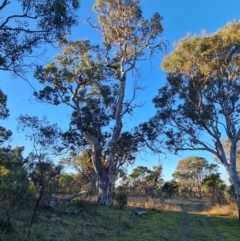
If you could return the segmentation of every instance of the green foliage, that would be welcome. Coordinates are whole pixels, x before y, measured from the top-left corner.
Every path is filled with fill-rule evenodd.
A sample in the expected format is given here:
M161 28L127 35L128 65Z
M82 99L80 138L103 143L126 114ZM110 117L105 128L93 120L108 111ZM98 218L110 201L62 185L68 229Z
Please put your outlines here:
M209 165L205 159L201 157L191 156L193 157L188 157L183 159L178 162L178 165L175 172L173 173L173 177L176 178L179 184L181 189L187 189L191 195L192 193L196 195L198 198L202 198L202 183L204 178L210 174L216 171L218 165L212 164Z
M150 20L144 19L140 5L140 1L135 1L111 0L106 1L98 0L93 7L93 10L98 14L99 28L104 32L103 39L103 43L108 53L114 49L115 49L115 56L111 61L110 57L107 62L109 67L116 70L117 76L121 73L119 71L122 67L126 67L127 71L135 69L136 61L144 57L146 46L150 49L150 57L155 50L162 50L165 46L163 42L158 40L163 30L162 23L161 25L162 18L159 13L155 13Z
M123 207L127 205L128 196L126 192L122 190L121 190L117 192L115 196L115 198L118 204L119 208L119 209L123 209Z
M236 202L236 196L234 188L234 186L232 183L229 187L228 185L227 192L229 196L229 202Z
M179 193L178 192L179 185L176 181L172 180L171 181L167 181L163 184L162 188L162 192L167 195L167 196L171 198L175 195Z
M88 190L88 192L92 194L96 194L96 182L97 180L95 171L93 167L91 156L91 150L88 149L84 150L77 156L74 155L60 160L60 164L62 165L62 164L66 166L67 167L72 167L76 172L77 170L77 174L68 174L70 175L65 174L61 179L60 177L61 181L66 181L66 183L69 183L69 189L74 189L77 191L81 190L80 189L84 190Z
M192 72L193 79L196 76L203 77L197 80L198 87L205 84L203 83L207 80L206 85L211 83L207 81L210 81L212 77L218 78L220 73L221 68L225 69L227 63L227 66L237 66L240 64L240 60L238 54L238 48L240 41L239 37L240 27L240 23L237 21L228 24L214 34L208 35L192 36L188 35L182 39L176 44L174 52L166 57L162 64L163 69L170 73L175 73L177 72L183 75L190 77ZM232 70L236 75L239 71L238 69ZM209 75L211 72L211 76Z
M237 132L234 132L239 115L240 106L239 91L239 81L240 71L238 67L240 63L240 51L239 47L240 43L239 35L240 31L240 22L236 21L228 24L211 35L187 36L179 41L176 45L174 51L165 58L162 64L162 68L168 73L166 85L160 89L158 94L153 100L157 110L157 115L151 120L159 124L158 134L164 134L166 137L165 147L176 152L183 150L205 150L210 152L217 156L226 167L227 163L220 140L221 127L223 123L226 134L230 140L234 135L235 140L239 139ZM202 141L202 136L209 140L207 143Z
M4 94L2 90L0 90L0 111L1 109L0 114L0 118L2 119L6 119L9 115L9 111L7 107L7 95Z
M54 182L57 180L57 176L61 173L61 166L55 165L53 163L47 162L41 161L43 162L37 162L34 166L33 170L30 174L31 179L34 184L37 185L43 185L44 187L51 186L52 182Z
M212 173L208 175L203 179L203 187L204 187L207 194L211 197L213 205L222 205L226 203L226 199L224 193L224 192L226 188L226 184L224 184L224 182L220 177L220 173Z
M80 191L83 186L84 191L85 190L88 190L87 188L85 189L84 184L83 182L82 184L82 179L80 175L78 174L65 173L61 173L58 178L57 181L58 179L57 189L58 193L63 194L70 194L75 193Z
M29 185L28 174L24 167L25 161L22 155L24 148L22 147L15 147L14 149L8 148L0 148L0 177L1 175L0 184L0 193L1 193L0 197L10 202L11 205L16 202L21 203L27 196Z
M159 90L158 96L152 99L157 109L155 117L150 119L160 126L157 130L159 137L162 133L166 138L164 143L167 148L176 152L184 150L192 150L207 151L217 157L219 161L223 164L229 174L230 180L234 185L235 191L237 197L239 210L240 210L240 196L239 179L236 162L237 158L237 144L240 138L239 124L240 112L240 40L239 36L240 32L240 21L233 21L211 35L187 36L179 41L176 45L174 51L165 58L162 64L162 68L167 72L167 84ZM227 153L221 140L221 136L225 136L230 142L230 155Z
M9 111L7 107L7 95L4 94L2 90L0 90L0 119L6 119L9 115ZM5 141L6 141L11 137L12 133L10 130L6 130L3 126L0 126L0 145L3 145Z
M79 8L79 0L64 0L66 1L58 0L28 0L14 1L12 2L3 0L0 6L1 11L7 12L8 7L12 8L11 14L3 16L0 27L0 44L1 48L0 65L0 70L11 71L19 75L23 74L24 67L27 64L23 62L24 56L32 56L34 49L42 46L42 44L52 43L56 42L57 38L61 38L68 32L72 26L77 24L75 11Z
M162 174L162 167L163 166L159 165L157 166L153 166L150 170L146 167L142 166L138 166L132 170L132 174L131 172L128 176L126 174L121 177L120 183L123 188L128 191L129 194L136 196L138 195L141 196L147 195L153 197L157 197L160 195L162 183L163 183Z

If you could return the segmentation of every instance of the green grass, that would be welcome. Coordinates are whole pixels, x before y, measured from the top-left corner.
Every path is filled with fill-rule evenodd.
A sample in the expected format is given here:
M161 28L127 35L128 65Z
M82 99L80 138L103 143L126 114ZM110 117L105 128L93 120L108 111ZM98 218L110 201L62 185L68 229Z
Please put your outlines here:
M108 208L106 207L100 207L93 205L88 207L86 215L70 215L54 213L48 211L40 210L36 219L33 225L31 237L31 241L73 241L77 240L90 241L131 241L135 240L140 241L179 241L183 240L206 241L236 241L240 240L240 222L235 218L210 216L200 213L205 206L203 201L178 201L178 208L176 208L176 202L170 200L165 205L161 204L152 204L144 205L149 207L147 215L133 216L130 211L135 207L127 207L120 211L117 207ZM31 210L25 209L20 209L15 207L10 210L10 218L14 230L7 234L0 230L0 241L18 241L25 240L27 236L27 230L30 222ZM0 210L0 225L6 219L3 207Z

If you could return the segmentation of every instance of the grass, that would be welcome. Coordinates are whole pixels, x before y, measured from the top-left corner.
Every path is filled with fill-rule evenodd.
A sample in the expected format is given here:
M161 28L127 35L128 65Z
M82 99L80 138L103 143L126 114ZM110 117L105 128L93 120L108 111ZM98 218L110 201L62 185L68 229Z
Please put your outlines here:
M208 210L201 212L202 214L212 216L222 216L236 218L238 217L238 212L237 205L235 203L231 203L227 205L217 205L213 207Z
M121 241L119 240L130 241L134 240L141 241L162 241L166 240L173 241L189 240L204 241L212 241L216 240L221 241L234 241L240 240L240 222L233 216L229 216L230 212L225 212L224 218L221 207L215 207L211 209L209 200L200 200L190 199L186 200L180 199L171 199L167 200L136 198L129 198L129 199L129 206L120 211L116 206L110 208L97 206L93 204L88 205L86 215L70 215L54 213L44 210L39 211L35 222L33 226L31 238L32 241L72 241L77 240L90 241ZM10 212L10 218L14 230L7 234L0 230L0 241L20 241L26 239L28 226L30 221L31 210L13 207ZM144 207L148 209L148 215L136 216L131 214L131 210L137 207ZM0 223L6 219L4 209L0 207ZM221 214L216 211L221 209ZM232 211L234 206L229 207Z

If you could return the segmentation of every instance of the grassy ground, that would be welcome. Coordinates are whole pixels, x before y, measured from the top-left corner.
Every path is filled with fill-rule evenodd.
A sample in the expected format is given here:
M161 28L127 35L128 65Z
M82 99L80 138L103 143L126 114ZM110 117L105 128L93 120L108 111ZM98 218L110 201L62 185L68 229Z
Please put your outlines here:
M210 202L207 200L186 200L178 199L168 200L138 199L130 198L129 202L129 206L119 211L117 207L109 208L92 205L84 206L87 210L83 214L73 215L59 214L44 210L40 210L32 229L31 240L42 241L73 241L77 240L90 241L118 241L122 240L131 241L135 240L140 241L162 241L166 240L175 241L187 240L202 241L211 241L215 240L222 241L240 241L240 223L235 217L221 216L217 216L217 212L213 213L207 211L210 207ZM18 209L14 206L10 211L10 219L14 229L7 234L0 230L0 240L5 241L25 240L27 235L27 231L30 221L30 212L26 209ZM135 216L130 212L137 206L142 206L148 209L148 215ZM0 229L4 219L4 211L1 207L0 212Z

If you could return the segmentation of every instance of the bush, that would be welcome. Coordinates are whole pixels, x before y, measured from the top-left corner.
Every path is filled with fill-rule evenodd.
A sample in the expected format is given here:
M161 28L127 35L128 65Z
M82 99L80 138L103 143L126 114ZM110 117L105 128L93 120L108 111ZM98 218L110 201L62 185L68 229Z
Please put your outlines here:
M115 198L118 204L119 208L120 209L121 209L125 206L127 205L127 201L128 197L126 192L122 191L118 191L120 192L116 193Z

